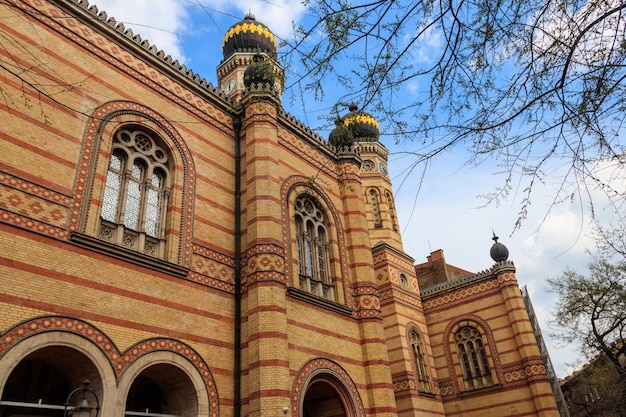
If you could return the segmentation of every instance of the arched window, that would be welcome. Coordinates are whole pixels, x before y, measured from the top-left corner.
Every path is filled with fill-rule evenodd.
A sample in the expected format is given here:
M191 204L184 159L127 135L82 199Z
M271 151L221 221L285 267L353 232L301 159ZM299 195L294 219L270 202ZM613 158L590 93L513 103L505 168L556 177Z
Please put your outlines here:
M457 346L460 364L466 389L474 389L492 385L493 381L484 345L481 334L475 327L469 326L463 326L455 333L455 341Z
M405 274L402 273L401 272L399 282L400 280L400 286L405 289L409 289L409 281Z
M165 218L169 194L168 182L170 169L168 165L169 159L168 154L153 136L141 129L128 128L117 130L114 139L105 184L100 220L99 238L154 257L163 258L165 251Z
M369 198L372 210L372 217L374 222L374 226L378 228L382 227L382 223L379 206L378 201L378 195L375 189L369 189Z
M330 274L329 255L329 242L326 216L315 199L308 195L302 195L295 200L295 218L299 281L301 289L321 297L335 301L335 291Z
M418 384L419 391L426 392L432 392L425 364L423 349L420 337L416 330L411 330L409 333L409 340L413 358Z
M393 230L396 231L398 230L398 226L397 221L394 204L392 194L387 191L386 190L385 195L389 210L390 218L392 225Z

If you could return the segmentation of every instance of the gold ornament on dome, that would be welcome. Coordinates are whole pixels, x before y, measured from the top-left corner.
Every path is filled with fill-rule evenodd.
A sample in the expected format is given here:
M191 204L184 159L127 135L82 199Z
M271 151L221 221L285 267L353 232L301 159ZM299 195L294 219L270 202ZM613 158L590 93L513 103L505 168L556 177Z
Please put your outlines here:
M231 37L238 35L241 33L257 33L260 35L265 37L271 41L275 49L277 49L277 43L275 38L271 31L266 27L255 23L245 22L247 23L238 24L233 27L231 27L224 37L222 46L223 48Z
M353 123L363 123L368 124L373 126L377 129L379 129L379 125L377 121L371 116L364 114L360 114L352 116L351 116L345 119L344 122L344 126L348 126Z

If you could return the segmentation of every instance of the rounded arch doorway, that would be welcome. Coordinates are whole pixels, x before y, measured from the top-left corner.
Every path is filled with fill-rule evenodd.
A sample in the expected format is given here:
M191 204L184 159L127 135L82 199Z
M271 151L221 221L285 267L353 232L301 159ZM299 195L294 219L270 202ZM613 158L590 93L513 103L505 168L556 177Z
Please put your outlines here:
M310 384L304 397L302 411L302 417L348 417L349 415L346 409L345 399L332 383L324 380L318 380Z
M164 363L157 363L144 369L134 379L127 394L125 413L126 417L141 416L165 416L194 417L199 414L197 393L193 383L186 373L175 365Z
M99 398L103 398L103 383L96 366L85 354L71 347L54 345L35 350L23 357L11 371L2 390L0 401L0 416L22 416L63 417L66 401L70 392L74 389L81 386L85 379L90 380L90 387Z
M344 369L337 364L329 360L319 358L311 361L302 368L294 385L294 414L300 417L360 417L365 416L362 403L355 385Z

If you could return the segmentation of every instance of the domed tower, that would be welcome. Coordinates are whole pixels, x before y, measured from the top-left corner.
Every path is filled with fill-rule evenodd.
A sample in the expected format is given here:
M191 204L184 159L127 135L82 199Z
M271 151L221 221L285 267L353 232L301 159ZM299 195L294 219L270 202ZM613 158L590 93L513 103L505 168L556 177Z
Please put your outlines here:
M362 159L361 172L361 178L365 196L369 229L372 247L381 242L385 243L397 250L403 251L401 238L390 179L387 165L389 152L384 145L379 142L380 130L378 123L374 117L363 111L353 104L349 108L350 112L337 121L337 127L330 133L329 142L338 148L347 147L354 145L360 153Z
M218 83L221 90L232 98L238 99L246 88L253 84L269 85L275 88L279 98L282 91L282 82L284 78L284 69L276 60L278 49L276 39L268 27L257 21L253 15L247 14L243 20L233 25L226 33L223 39L222 48L224 60L217 68Z

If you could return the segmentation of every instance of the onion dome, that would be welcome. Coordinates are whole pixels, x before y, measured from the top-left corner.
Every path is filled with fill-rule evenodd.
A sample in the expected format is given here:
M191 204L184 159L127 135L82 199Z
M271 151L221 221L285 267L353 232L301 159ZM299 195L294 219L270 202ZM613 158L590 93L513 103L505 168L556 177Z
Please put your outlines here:
M249 87L253 84L259 84L263 85L268 84L272 87L274 85L275 77L272 66L263 55L255 54L253 58L253 63L247 67L244 73L244 86Z
M502 262L507 260L509 255L508 248L503 244L498 242L498 237L494 234L492 239L495 243L492 246L490 250L490 255L492 259L496 262Z
M235 24L227 31L223 39L222 47L224 60L236 52L263 52L275 56L277 53L277 44L276 39L267 26L257 21L253 15L247 14L243 20Z
M339 119L335 122L336 126L335 129L333 129L329 135L329 143L338 149L351 147L354 143L354 135L352 130L347 126L345 124L343 119Z
M375 118L367 113L358 110L358 107L353 103L349 108L350 112L343 118L345 126L351 128L355 140L361 142L374 142L378 141L380 133L379 125Z

